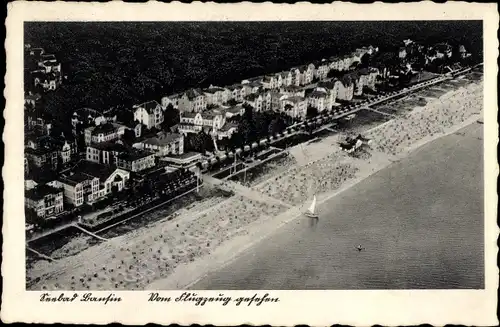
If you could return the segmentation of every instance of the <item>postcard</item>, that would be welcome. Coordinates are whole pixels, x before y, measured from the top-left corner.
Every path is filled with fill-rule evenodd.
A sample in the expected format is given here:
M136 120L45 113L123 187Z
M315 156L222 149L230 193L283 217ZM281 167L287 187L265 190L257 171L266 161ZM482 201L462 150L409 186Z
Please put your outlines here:
M497 100L498 14L495 5L459 2L391 4L308 4L124 3L115 1L107 3L19 2L8 4L6 51L4 204L1 321L33 323L136 324L291 325L404 325L431 324L496 325L498 274L497 263Z

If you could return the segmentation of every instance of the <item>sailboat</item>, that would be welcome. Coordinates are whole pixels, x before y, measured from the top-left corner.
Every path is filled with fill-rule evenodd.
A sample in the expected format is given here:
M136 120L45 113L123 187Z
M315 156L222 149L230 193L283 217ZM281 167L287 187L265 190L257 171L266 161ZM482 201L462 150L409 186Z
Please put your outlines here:
M319 218L319 217L316 211L316 197L314 194L313 200L310 206L306 212L305 211L304 215L310 218Z

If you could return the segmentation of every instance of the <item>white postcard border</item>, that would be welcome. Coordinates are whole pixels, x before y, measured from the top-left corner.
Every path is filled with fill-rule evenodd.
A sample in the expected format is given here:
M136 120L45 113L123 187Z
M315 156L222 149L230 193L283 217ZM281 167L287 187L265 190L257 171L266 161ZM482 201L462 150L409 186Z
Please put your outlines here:
M331 5L315 5L303 3L293 5L257 4L245 3L226 5L209 3L205 4L156 3L136 4L116 2L104 3L48 3L19 1L8 5L6 49L7 55L5 126L3 140L5 144L4 185L3 261L2 265L3 287L1 317L3 322L72 323L92 323L101 324L113 322L128 324L161 323L232 325L246 323L252 324L291 325L301 324L318 325L330 325L336 323L354 325L414 325L424 323L443 325L449 323L469 325L496 325L498 321L496 315L498 279L498 269L496 264L498 227L496 223L497 202L496 183L498 172L496 157L496 145L498 141L496 77L498 70L496 63L498 44L496 33L498 29L498 16L496 5L459 2L441 4L425 3L359 5L342 3ZM25 241L23 213L24 194L23 183L23 84L22 77L23 21L158 21L181 20L424 20L475 19L484 21L485 108L484 113L485 205L485 290L319 291L201 291L196 293L205 296L216 296L221 293L233 297L268 294L281 300L277 303L265 303L259 306L209 304L200 306L178 302L162 303L147 303L148 291L113 292L123 299L118 303L99 304L93 303L40 303L40 292L25 291ZM159 291L164 296L178 297L183 291ZM106 297L111 292L91 292Z

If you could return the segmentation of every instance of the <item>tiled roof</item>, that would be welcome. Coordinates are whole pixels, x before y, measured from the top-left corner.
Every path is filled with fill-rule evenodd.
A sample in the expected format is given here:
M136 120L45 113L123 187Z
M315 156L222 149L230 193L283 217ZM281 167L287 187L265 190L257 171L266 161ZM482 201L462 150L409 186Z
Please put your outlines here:
M103 180L109 177L113 173L116 168L92 162L86 161L82 161L77 164L76 168L74 169L75 173L80 173L87 176L91 178L96 177Z
M262 83L258 81L253 81L247 84L245 84L246 86L255 87L261 87L262 85Z
M161 136L149 138L143 141L142 142L142 143L147 144L161 146L167 145L172 143L173 142L178 140L181 136L180 134L172 133L164 135Z
M245 96L245 100L250 101L254 101L260 96L257 94L248 94L250 95Z
M41 55L41 58L46 60L55 59L56 59L55 55L53 54L45 54Z
M288 101L296 103L304 101L305 99L304 97L296 96L292 96L287 98L286 97L285 101Z
M205 88L204 92L207 93L213 94L217 92L222 92L225 90L222 88L217 87L214 87L206 89Z
M120 143L112 142L104 142L95 144L87 147L94 148L105 151L124 152L128 151L129 149L130 148L125 145Z
M185 92L185 93L189 100L193 100L197 97L202 95L204 94L200 91L202 90L194 89L190 89Z
M211 111L207 111L209 112L205 112L202 114L202 118L204 119L208 119L212 120L217 116L221 114L219 113L218 113Z
M158 107L160 106L158 102L156 100L152 100L139 105L137 106L143 108L150 114Z
M323 87L327 89L333 89L335 84L333 83L335 82L329 81L327 82L323 81L322 82L318 82L317 86L319 87Z
M112 133L116 131L116 127L113 124L109 123L105 123L97 126L93 129L92 134L108 133Z
M328 93L317 90L315 90L309 94L308 97L314 98L318 98L325 97L328 95L326 94Z
M92 179L92 177L90 177L87 175L79 172L72 175L60 177L59 180L62 183L74 186L87 180Z
M240 84L234 84L226 87L228 88L226 89L232 90L241 89L243 86Z
M231 107L227 109L226 108L226 112L229 112L234 114L237 113L241 112L243 109L243 107L239 106L233 106L235 107Z
M283 87L283 89L284 91L293 92L301 91L302 89L301 87L294 85L289 85L291 86L287 86Z
M191 118L195 118L197 114L196 112L182 112L181 117Z
M31 148L27 148L25 149L25 153L38 156L39 155L44 155L49 153L53 153L53 152L58 150L52 145L51 145L48 144L43 147L35 149Z
M222 131L228 131L232 128L237 128L238 126L237 124L229 122L227 122L219 129Z
M118 155L118 158L124 160L129 161L133 161L137 160L150 156L155 155L152 153L147 151L135 150L133 151L132 151L124 153Z
M56 188L48 185L37 185L36 187L29 190L25 192L25 197L36 201L37 200L43 199L43 197L49 194L56 194L61 193L64 191L60 188Z

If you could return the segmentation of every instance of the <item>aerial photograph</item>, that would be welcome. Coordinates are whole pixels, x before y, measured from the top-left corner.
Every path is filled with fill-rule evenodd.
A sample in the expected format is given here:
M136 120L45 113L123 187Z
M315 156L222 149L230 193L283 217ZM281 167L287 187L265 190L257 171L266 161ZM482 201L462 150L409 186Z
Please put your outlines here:
M467 20L433 21L308 21L24 22L24 187L26 291L56 290L81 291L167 290L341 290L434 289L485 289L484 239L483 76L483 21Z

